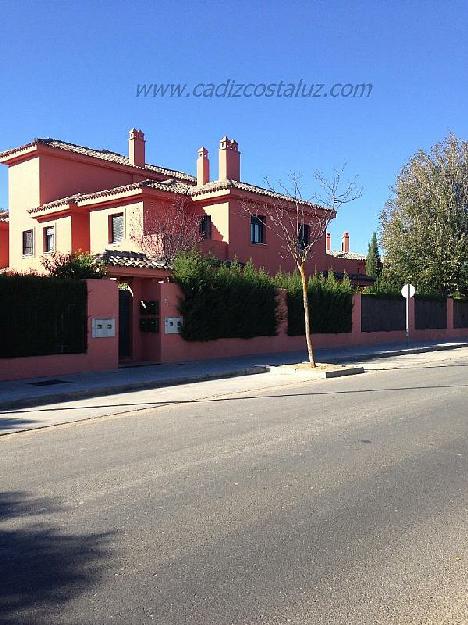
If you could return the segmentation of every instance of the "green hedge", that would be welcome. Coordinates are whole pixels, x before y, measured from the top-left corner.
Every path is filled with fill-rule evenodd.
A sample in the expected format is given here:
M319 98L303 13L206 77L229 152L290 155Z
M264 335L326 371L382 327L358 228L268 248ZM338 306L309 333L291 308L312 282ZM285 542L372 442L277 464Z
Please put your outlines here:
M335 279L334 274L330 272L327 276L316 274L309 279L308 288L310 316L312 333L340 333L351 332L352 328L353 287L347 275L341 282ZM303 335L305 333L302 288L300 274L296 272L291 274L278 274L275 279L277 286L287 290L288 315L288 335L293 336Z
M257 336L274 336L277 330L276 301L275 285L271 278L262 270L257 269L250 263L244 266L236 262L228 264L194 253L180 254L173 262L173 274L184 295L179 304L179 310L183 317L182 337L189 341L205 341L223 338L251 338Z
M86 351L87 333L87 296L86 283L74 280L61 280L49 277L10 275L0 275L0 358L6 358L68 353L82 353Z
M379 276L375 281L374 284L363 289L363 295L372 296L376 298L389 299L397 299L397 300L401 298L401 287L387 280L383 276Z

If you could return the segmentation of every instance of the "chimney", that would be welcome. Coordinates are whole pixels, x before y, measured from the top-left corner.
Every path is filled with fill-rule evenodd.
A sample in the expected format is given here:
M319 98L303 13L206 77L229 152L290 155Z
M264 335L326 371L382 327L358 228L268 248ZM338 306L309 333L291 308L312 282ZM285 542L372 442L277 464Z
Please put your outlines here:
M210 165L208 155L208 151L205 147L201 147L198 151L197 166L197 186L201 186L208 183L210 180Z
M329 254L331 253L331 235L328 231L326 234L326 253Z
M129 156L130 164L140 167L145 167L145 142L144 133L138 129L132 128L129 133Z
M341 251L345 253L349 253L349 234L348 232L344 232L342 239L342 242Z
M238 149L238 145L236 141L232 140L226 136L221 139L219 149L219 180L233 180L240 181L240 153Z

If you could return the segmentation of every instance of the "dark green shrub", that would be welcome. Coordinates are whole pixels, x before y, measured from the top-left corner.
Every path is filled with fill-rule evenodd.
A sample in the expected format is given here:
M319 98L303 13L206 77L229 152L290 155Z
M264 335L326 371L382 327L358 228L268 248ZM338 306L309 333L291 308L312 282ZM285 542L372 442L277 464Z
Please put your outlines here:
M223 338L249 338L257 336L272 336L276 334L277 325L276 308L276 290L272 278L261 269L256 269L250 262L243 266L238 262L223 263L215 259L204 257L195 252L178 254L173 263L173 276L183 293L179 308L183 318L182 337L189 341L205 341Z
M370 286L363 289L363 294L367 295L371 295L376 297L380 297L386 299L390 299L394 298L397 299L401 298L401 288L403 285L399 286L396 284L390 281L384 276L380 275L375 281L374 284Z
M86 252L78 251L65 254L57 252L42 258L42 264L51 276L62 279L97 279L105 277L105 266L101 260Z
M351 332L352 328L353 287L347 275L342 281L337 281L333 273L329 272L326 276L319 274L310 277L308 285L308 295L312 333L338 333ZM305 334L303 301L301 280L299 272L289 274L278 274L275 278L276 285L287 290L288 318L288 333L291 337Z
M82 353L86 351L87 328L87 296L86 283L74 280L61 280L53 278L30 275L0 275L0 357L5 358L68 353Z

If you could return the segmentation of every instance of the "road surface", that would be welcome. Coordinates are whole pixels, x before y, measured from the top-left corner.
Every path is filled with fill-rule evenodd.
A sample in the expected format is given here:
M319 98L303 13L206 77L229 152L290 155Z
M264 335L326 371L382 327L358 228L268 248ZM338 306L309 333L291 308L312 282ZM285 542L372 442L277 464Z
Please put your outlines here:
M1 523L0 528L0 623L20 625L92 625L156 623L160 625L252 625L256 624L331 625L460 625L468 623L468 354L466 349L450 353L388 360L361 376L247 391L237 390L215 399L187 402L0 438Z

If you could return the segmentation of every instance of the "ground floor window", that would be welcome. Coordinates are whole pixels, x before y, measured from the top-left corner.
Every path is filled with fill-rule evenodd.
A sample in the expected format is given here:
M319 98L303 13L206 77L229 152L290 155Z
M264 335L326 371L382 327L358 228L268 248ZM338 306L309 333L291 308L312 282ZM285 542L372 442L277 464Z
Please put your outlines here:
M34 251L34 241L33 230L31 229L29 230L23 231L22 236L22 254L25 256L33 255Z
M50 253L55 251L55 226L46 226L43 231L43 248L45 253Z

